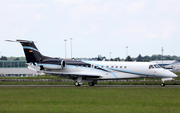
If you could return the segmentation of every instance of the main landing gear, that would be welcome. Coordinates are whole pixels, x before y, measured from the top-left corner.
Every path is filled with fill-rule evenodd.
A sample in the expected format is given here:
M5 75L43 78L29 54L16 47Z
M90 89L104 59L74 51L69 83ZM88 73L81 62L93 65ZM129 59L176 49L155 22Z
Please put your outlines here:
M82 84L82 77L80 75L77 80L74 84L76 86L81 86Z
M80 85L80 83L76 81L74 84L76 86L81 86L83 84L81 83Z
M82 81L82 77L80 75L77 79L77 81L73 84L76 86L81 86L83 84ZM88 82L89 87L90 86L95 86L93 85L97 84L97 80L84 80L84 82Z
M93 82L88 82L89 87L90 86L94 86L96 84Z
M97 81L92 81L94 82L88 82L89 87L90 86L95 86L93 85L97 84Z

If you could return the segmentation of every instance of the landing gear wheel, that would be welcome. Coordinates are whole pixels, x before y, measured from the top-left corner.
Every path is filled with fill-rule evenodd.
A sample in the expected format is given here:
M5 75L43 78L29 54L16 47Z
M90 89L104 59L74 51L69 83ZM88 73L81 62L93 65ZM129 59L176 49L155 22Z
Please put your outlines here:
M161 87L164 87L165 85L165 83L161 83Z
M80 82L75 82L74 85L77 86L82 86L78 83Z
M90 86L94 86L96 84L93 82L88 82L89 87Z

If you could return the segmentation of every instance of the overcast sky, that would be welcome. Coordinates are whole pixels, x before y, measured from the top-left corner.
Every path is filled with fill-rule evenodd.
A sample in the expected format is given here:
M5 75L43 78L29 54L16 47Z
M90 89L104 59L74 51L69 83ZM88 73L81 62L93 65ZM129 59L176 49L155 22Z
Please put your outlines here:
M8 56L14 56L19 57L24 55L21 45L17 43L12 43L3 41L9 39L15 40L18 39L24 39L36 41L36 45L42 54L54 57L65 57L65 44L64 39L67 39L66 45L67 51L67 57L71 58L71 42L70 38L72 38L73 57L96 57L99 55L110 57L110 51L112 58L118 57L122 58L126 58L126 46L128 46L128 54L132 57L136 57L140 54L143 56L148 55L150 56L154 54L161 54L161 49L163 46L165 55L175 55L180 56L180 0L0 0L0 49L1 55Z

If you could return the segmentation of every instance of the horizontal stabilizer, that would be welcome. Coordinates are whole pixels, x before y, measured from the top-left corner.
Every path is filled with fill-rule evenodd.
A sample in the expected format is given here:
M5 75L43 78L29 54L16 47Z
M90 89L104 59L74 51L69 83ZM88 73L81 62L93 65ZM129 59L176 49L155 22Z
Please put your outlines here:
M4 41L13 42L26 43L32 43L34 41L24 40L6 40ZM35 41L34 43L36 43Z
M5 41L12 42L16 42L18 41L10 40L6 40Z

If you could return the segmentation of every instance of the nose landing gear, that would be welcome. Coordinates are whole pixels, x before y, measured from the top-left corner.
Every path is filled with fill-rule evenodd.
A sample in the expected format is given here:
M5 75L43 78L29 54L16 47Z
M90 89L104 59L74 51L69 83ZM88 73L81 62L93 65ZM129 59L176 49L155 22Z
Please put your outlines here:
M164 80L162 80L161 87L164 87L165 85Z
M165 83L161 83L161 87L164 87L165 85Z

